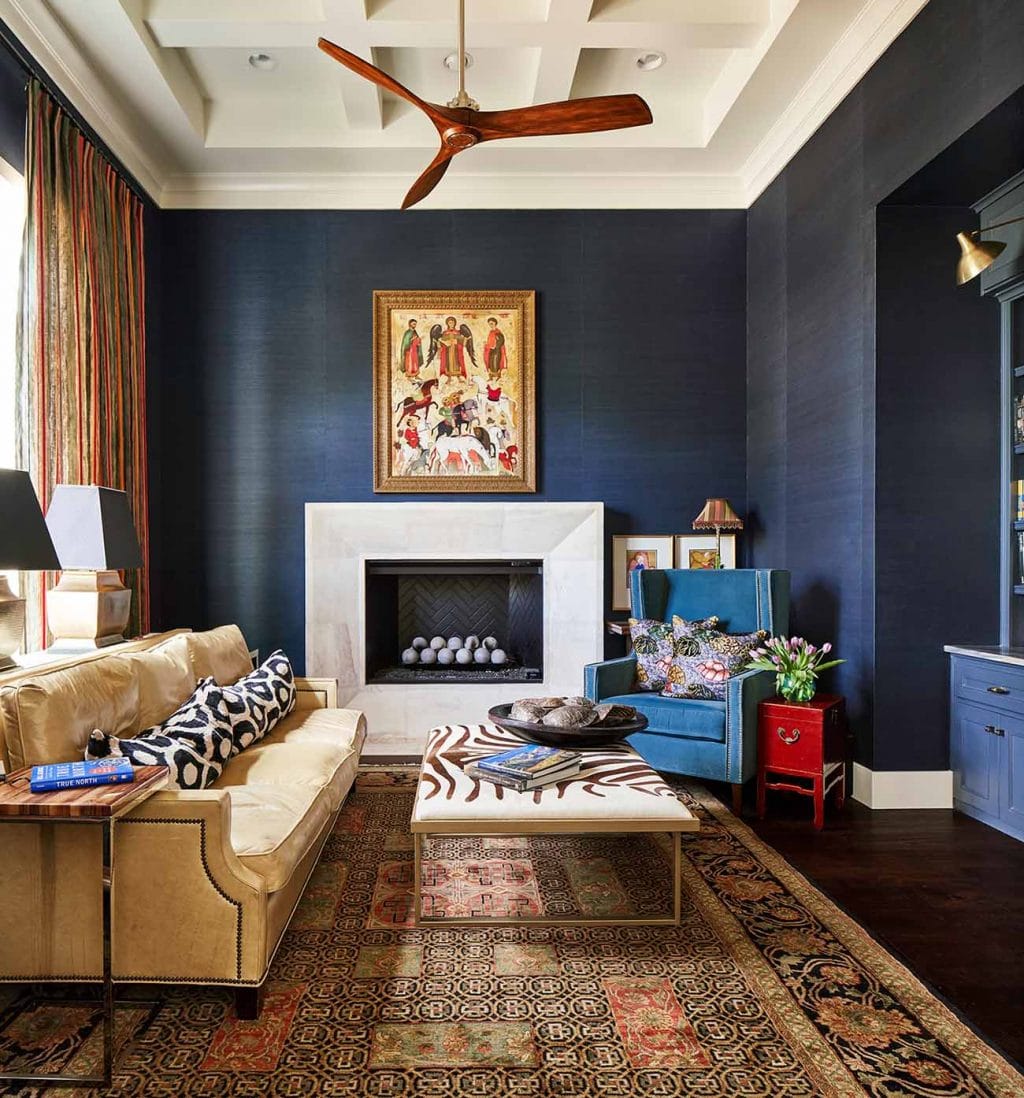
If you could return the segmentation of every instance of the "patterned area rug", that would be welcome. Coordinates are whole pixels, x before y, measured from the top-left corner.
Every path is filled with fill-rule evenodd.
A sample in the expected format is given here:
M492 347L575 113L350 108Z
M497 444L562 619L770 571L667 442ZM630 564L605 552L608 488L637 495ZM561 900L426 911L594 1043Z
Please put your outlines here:
M1024 1096L1024 1077L967 1028L899 963L698 785L680 785L679 794L702 822L701 833L684 837L683 926L461 927L414 929L410 917L412 843L408 830L414 784L409 772L363 770L275 961L263 1015L257 1023L236 1020L228 993L209 989L159 989L160 1012L126 1011L119 1018L120 1052L112 1094L139 1096L243 1095L512 1096L519 1098L806 1096ZM629 917L667 910L671 877L668 847L651 837L449 838L432 841L425 857L425 906L433 914L584 914ZM27 995L0 1012L0 1064L46 1070L91 1066L96 1055L99 1017L87 1007L55 1006Z

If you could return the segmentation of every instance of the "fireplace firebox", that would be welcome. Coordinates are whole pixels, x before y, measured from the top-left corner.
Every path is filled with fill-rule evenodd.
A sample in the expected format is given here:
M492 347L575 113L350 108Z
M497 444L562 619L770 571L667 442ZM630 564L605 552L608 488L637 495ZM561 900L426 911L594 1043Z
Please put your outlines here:
M543 562L539 560L369 560L365 562L366 683L417 684L433 682L493 683L502 681L523 682L543 679ZM488 656L466 646L473 637ZM432 655L423 655L423 645L433 643ZM408 652L416 640L416 658ZM448 652L439 657L441 640Z

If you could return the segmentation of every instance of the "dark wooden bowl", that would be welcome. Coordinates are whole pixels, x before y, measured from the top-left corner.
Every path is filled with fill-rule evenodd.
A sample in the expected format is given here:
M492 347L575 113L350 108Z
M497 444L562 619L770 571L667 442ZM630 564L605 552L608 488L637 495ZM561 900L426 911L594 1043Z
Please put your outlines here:
M620 741L630 735L644 730L648 724L647 718L638 712L634 720L616 726L600 727L587 726L572 728L553 727L539 723L512 719L509 715L513 703L505 703L491 708L487 715L495 725L532 743L572 750L581 748L606 746Z

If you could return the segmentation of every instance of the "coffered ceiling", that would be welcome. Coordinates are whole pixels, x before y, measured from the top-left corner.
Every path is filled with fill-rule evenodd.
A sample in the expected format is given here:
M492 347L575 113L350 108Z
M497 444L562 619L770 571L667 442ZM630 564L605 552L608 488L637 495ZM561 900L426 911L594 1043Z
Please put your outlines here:
M445 104L457 87L457 74L443 64L456 45L457 0L0 0L0 14L150 193L165 207L296 207L397 208L405 191L436 151L437 132L419 111L342 68L315 48L322 35L386 70L425 99ZM647 99L656 121L648 127L599 134L497 141L462 155L423 207L743 207L748 206L927 0L467 0L468 89L484 109L502 109L566 98L637 91ZM645 72L636 62L650 52L664 55L660 67Z

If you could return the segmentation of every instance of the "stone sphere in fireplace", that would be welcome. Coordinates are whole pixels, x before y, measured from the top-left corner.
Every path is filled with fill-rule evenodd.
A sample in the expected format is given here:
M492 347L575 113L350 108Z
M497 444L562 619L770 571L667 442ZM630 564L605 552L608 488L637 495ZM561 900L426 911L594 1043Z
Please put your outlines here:
M454 651L458 651L464 647L464 642L462 637L456 635L448 638L448 648Z
M446 638L439 636L434 636L430 642L430 648L436 652L446 646Z
M437 651L432 647L421 650L420 657L420 662L424 664L434 664L437 660Z
M411 643L412 648L418 651L428 647L428 642L426 638L421 636L416 636Z
M465 641L465 647L472 652L480 647L480 641L478 637L474 635L469 635Z
M498 642L496 638L492 636L488 636L483 639L483 647L491 651L495 650L498 646Z
M420 656L419 650L415 647L410 647L403 651L401 657L403 664L410 665L419 662Z
M467 648L460 648L456 653L456 659L458 663L464 665L473 662L473 654Z
M507 660L507 656L505 652L499 648L495 648L490 654L490 662L495 665L503 665Z
M443 648L437 652L437 662L441 664L448 665L452 664L456 658L456 654L451 648Z
M491 654L489 650L483 647L478 647L473 654L476 663L482 665L491 663Z

